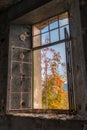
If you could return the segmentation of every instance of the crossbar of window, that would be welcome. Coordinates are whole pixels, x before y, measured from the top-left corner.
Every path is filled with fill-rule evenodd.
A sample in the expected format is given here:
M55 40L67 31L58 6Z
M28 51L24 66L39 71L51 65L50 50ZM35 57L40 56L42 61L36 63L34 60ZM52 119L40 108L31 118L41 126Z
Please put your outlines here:
M55 43L50 43L45 45L34 47L32 48L33 52L35 50L41 49L47 47L48 47L58 44L68 41L72 40L70 39L72 38L67 38L59 41L53 42Z

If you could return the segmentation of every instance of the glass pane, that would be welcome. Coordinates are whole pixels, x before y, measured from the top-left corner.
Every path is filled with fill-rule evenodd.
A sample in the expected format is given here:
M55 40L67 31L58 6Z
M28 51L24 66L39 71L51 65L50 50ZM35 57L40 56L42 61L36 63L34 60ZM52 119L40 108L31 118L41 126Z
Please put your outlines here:
M50 32L50 37L51 43L55 42L59 40L58 29L55 30L51 31Z
M33 37L33 47L35 47L40 46L40 42L41 38L40 40L40 35Z
M16 78L18 77L12 79L11 87L11 91L14 92L20 92L21 90L21 82L20 78Z
M31 78L24 78L22 81L22 92L31 92Z
M31 76L32 68L31 70L31 65L27 64L23 64L23 71L22 72L24 73L22 73L25 77L26 79L26 76Z
M22 50L18 48L13 47L15 48L11 49L13 50L13 58L12 56L13 60L20 61L21 59L20 60L20 55L22 52Z
M31 106L31 93L27 94L23 94L22 97L22 104L21 102L22 108L30 108Z
M11 97L11 109L15 109L13 110L17 109L20 109L20 102L21 98L20 94L12 94Z
M21 60L23 60L25 62L30 62L31 60L31 51L24 49L22 50L24 51L20 54Z
M49 47L39 50L34 51L34 59L35 63L34 64L34 108L51 109L69 109L68 96L68 90L67 79L66 62L66 56L65 47L65 43L60 43L62 44L59 44Z
M59 26L63 26L69 23L68 17L68 13L66 12L67 13L63 13L63 14L59 16Z
M61 27L60 30L60 40L65 39L64 29L66 28L68 35L69 36L70 35L69 32L69 26L63 26L65 27Z
M48 26L44 27L41 31L41 33L47 32L48 30Z
M43 35L42 33L41 41L42 45L48 44L50 42L49 37L49 33L44 33Z
M50 24L50 30L51 30L58 27L58 22L57 21Z
M54 17L50 19L49 24L50 24L49 27L50 25L50 30L54 29L58 27L58 18L56 17Z
M12 68L12 76L20 76L21 70L21 64L15 63L15 62L11 65L13 65Z
M48 30L48 20L43 22L40 24L41 33L47 32Z

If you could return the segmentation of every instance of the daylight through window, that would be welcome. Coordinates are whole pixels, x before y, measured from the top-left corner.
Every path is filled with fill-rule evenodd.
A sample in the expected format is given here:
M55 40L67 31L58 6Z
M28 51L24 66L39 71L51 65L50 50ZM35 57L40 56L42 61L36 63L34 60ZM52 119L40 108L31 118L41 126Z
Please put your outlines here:
M65 27L69 35L69 28L68 13L64 13L64 14L51 18L46 21L40 23L33 26L33 36L34 62L34 87L33 85L34 93L34 101L33 99L34 108L41 109L69 109L68 94L67 73L66 56L65 37L64 31Z

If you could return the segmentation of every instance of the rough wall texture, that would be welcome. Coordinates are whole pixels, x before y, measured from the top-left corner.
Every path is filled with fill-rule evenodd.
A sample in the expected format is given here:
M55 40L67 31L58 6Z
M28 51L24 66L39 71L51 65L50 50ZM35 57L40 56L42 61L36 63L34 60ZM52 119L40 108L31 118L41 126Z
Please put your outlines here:
M87 88L85 82L85 66L83 48L81 36L80 20L79 17L80 16L79 11L79 6L78 2L77 0L77 4L75 0L71 0L71 4L70 1L64 6L63 10L70 10L70 18L71 32L71 36L73 45L72 46L73 62L74 80L75 99L76 101L76 108L79 113L83 114L79 116L81 116L85 115L86 118L86 110L87 100L87 96L86 91L87 93ZM0 130L32 130L36 129L39 130L39 129L44 130L59 130L57 129L64 130L76 130L74 129L81 130L86 130L84 129L83 129L85 124L87 124L87 121L75 120L77 119L65 120L47 119L43 117L43 118L22 117L18 116L4 116L4 115L0 117ZM7 79L8 61L8 40L7 35L8 37L8 30L5 36L5 41L1 40L0 45L0 85L0 109L2 113L5 103L3 106L3 102L7 102L6 101L6 97L7 83ZM12 34L13 36L14 32L11 33L11 40L10 38L11 44L12 44L18 45L16 44L21 44L21 41L15 41L15 36L18 35L16 36L20 35L20 31L17 29L14 37L12 37ZM2 22L1 24L1 28L2 32L6 32L5 27L2 27L3 23ZM12 15L13 15L16 13L14 12ZM4 18L3 22L4 22L5 18ZM23 33L22 31L21 29L21 33Z
M7 89L7 80L8 66L8 45L9 47L8 42L8 30L5 30L4 34L2 31L0 34L0 113L1 113L5 112L6 104L6 95L7 91L6 93ZM3 26L2 28L4 28Z
M86 109L86 104L87 96L86 96L87 94L85 92L87 91L86 82L86 77L85 79L86 75L85 65L84 54L83 47L82 38L81 25L79 7L79 2L76 2L76 4L74 0L73 2L70 9L70 17L71 21L70 19L71 29L72 45L72 49L73 63L74 79L74 84L75 96L76 108L78 112L87 112L85 111Z
M86 73L87 71L87 7L86 4L83 8L82 6L80 10L81 16L81 24L83 37L83 42L85 54L86 68Z
M85 120L85 122L76 120L64 120L48 119L36 118L24 117L26 118L22 117L13 117L9 116L7 117L1 117L0 120L0 129L3 130L59 130L57 129L62 130L84 130L84 128L87 123Z

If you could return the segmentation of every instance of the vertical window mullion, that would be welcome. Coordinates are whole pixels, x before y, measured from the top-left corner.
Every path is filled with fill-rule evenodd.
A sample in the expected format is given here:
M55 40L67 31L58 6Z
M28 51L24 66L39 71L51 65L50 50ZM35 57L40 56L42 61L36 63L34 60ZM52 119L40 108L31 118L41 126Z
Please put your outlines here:
M59 15L58 18L58 29L59 39L60 41L60 32L59 21Z

